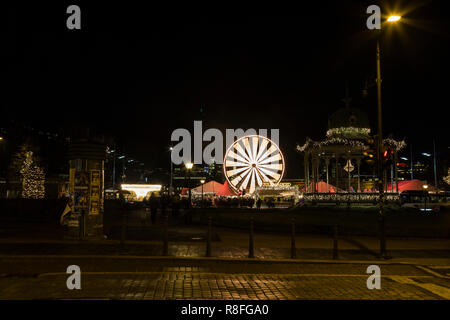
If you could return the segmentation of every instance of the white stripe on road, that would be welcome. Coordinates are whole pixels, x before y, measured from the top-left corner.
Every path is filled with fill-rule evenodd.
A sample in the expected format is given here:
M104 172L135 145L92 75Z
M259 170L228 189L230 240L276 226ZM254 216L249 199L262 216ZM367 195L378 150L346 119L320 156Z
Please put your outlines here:
M446 276L429 269L429 268L422 266L415 266L418 268L430 274L431 274L436 277L441 278L450 279L450 277Z
M399 283L406 284L414 285L415 286L420 287L428 291L445 299L450 300L450 289L445 287L430 283L419 283L408 277L396 276L391 276L391 279Z

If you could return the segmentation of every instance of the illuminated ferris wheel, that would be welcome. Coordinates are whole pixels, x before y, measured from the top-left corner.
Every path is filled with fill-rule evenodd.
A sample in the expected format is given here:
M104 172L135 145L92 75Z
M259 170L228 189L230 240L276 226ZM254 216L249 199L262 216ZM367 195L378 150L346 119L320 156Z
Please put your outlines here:
M272 141L265 137L257 135L249 135L239 139L230 146L225 154L224 163L224 170L225 176L229 184L235 191L244 190L248 193L253 193L257 187L262 186L264 182L272 185L276 185L281 181L284 171L284 158L278 146Z

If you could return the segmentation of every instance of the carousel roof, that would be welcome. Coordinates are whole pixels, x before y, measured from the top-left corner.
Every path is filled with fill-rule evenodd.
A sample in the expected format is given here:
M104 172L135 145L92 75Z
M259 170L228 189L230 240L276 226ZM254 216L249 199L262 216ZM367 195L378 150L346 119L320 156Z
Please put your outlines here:
M323 149L324 147L334 152L334 148L344 147L348 152L357 151L359 152L368 147L367 140L372 138L368 118L365 112L357 108L352 108L347 106L338 110L329 117L328 122L328 129L326 133L326 138L320 141L314 141L308 137L307 138L305 143L303 146L297 145L297 151L302 152L312 149ZM397 141L390 137L383 140L383 144L388 146L398 151L404 148L407 144L403 141Z
M368 117L365 112L358 108L345 107L338 110L329 117L328 122L328 129L347 127L362 128L370 128Z

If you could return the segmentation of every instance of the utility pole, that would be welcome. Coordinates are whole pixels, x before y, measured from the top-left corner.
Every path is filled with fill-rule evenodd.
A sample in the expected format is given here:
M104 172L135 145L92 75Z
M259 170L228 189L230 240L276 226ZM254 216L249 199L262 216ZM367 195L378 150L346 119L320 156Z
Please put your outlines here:
M113 189L115 189L115 184L116 168L115 162L116 160L116 146L114 142L113 162Z
M414 178L413 173L413 157L412 144L410 144L410 159L411 175L411 180L415 179Z
M380 50L379 39L377 39L376 48L377 72L377 98L378 120L378 145L377 160L378 178L379 200L379 210L380 218L379 216L380 228L380 255L384 257L386 254L385 222L384 202L385 202L384 186L382 164L383 141L382 138L382 115L381 92L381 79L380 56Z
M171 145L170 150L170 182L169 195L172 196L173 192L173 169L172 154L173 148Z
M436 156L435 139L433 139L433 143L434 157L434 175L435 185L436 191L438 187L437 180L437 173Z

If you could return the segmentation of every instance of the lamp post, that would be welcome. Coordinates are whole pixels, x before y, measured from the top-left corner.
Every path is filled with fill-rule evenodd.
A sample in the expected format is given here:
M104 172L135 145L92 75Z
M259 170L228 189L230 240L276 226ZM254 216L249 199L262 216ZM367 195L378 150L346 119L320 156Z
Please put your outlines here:
M203 191L204 189L203 188L205 181L203 178L200 182L201 182L202 188L202 196L201 198L202 202L202 206L203 204Z
M191 208L191 194L190 177L190 172L193 166L193 164L189 162L185 164L185 166L188 171L188 181L189 197L189 208Z
M428 186L427 184L423 185L424 193L424 210L426 214L427 209L426 205L427 197L427 192L426 194L428 187Z
M173 169L172 154L173 148L172 146L169 148L170 152L170 180L169 195L172 196L173 194Z
M378 142L377 155L377 172L378 178L379 200L380 226L380 253L385 258L386 254L385 222L384 203L385 200L384 189L383 173L381 161L381 156L383 151L382 134L382 115L381 92L381 85L380 48L379 40L377 37L376 48L377 79L377 92L378 126L377 138ZM390 16L387 20L387 22L392 23L400 20L401 16Z

